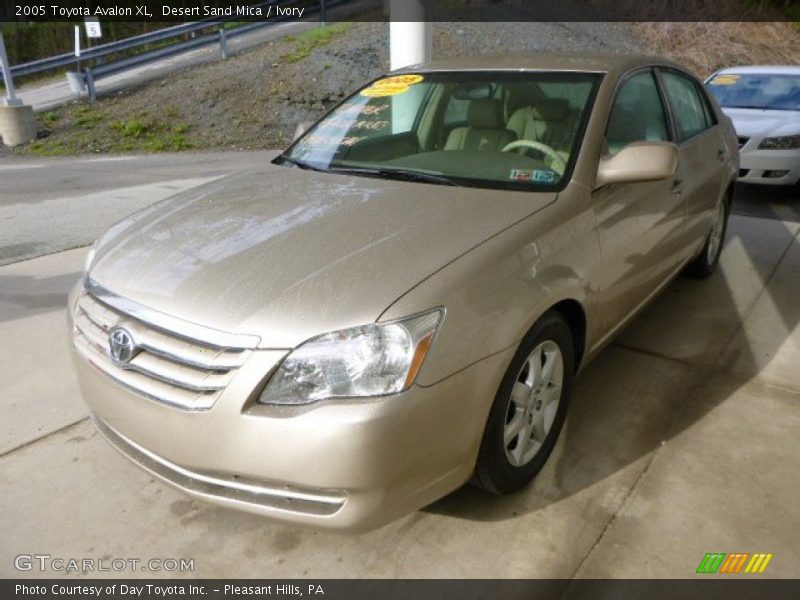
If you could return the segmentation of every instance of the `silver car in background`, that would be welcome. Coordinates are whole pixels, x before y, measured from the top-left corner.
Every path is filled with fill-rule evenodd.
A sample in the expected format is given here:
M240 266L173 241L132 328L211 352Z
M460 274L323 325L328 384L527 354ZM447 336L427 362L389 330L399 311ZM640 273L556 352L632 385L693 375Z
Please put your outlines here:
M706 87L713 94L727 116L732 120L737 134L741 158L739 182L772 185L794 185L800 183L800 66L749 66L724 69L717 72L706 81Z

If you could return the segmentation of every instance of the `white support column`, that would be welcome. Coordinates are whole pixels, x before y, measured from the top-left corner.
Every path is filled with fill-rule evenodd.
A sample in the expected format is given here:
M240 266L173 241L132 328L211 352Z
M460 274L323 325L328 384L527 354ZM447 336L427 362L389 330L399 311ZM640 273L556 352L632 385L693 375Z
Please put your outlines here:
M390 67L392 71L406 66L429 61L432 55L432 35L431 24L427 21L426 6L426 0L390 0Z
M22 104L21 100L16 97L15 90L8 62L2 33L0 35L0 69L3 73L3 78L6 91L6 98L0 101L0 136L2 143L8 146L14 146L27 143L35 138L37 133L33 110L31 106Z
M15 89L8 61L3 37L1 32L0 34L0 68L3 74L3 82L6 89L6 97L3 103L7 106L17 106L21 104L21 102L16 96Z

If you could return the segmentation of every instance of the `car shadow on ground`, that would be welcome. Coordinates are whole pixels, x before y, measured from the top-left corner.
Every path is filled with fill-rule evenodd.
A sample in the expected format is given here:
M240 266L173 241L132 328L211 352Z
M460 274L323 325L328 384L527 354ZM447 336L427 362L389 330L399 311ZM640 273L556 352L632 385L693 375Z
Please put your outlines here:
M733 210L734 214L771 219L777 219L790 222L800 223L800 184L792 187L786 186L760 186L749 184L738 184Z
M761 370L766 357L774 356L800 322L800 305L793 294L776 293L768 287L780 261L798 241L789 225L779 222L775 206L793 206L782 197L759 191L759 197L737 195L734 213L738 212L742 203L754 204L766 198L760 211L771 211L770 221L732 218L720 270L703 282L680 276L578 377L567 421L559 442L544 469L529 487L509 496L497 497L467 485L422 510L426 512L475 521L503 521L544 508L596 484L648 456L660 446L692 426L725 401ZM761 296L767 295L782 323L767 336L759 337L757 352L742 329L745 319ZM706 385L713 378L715 385Z

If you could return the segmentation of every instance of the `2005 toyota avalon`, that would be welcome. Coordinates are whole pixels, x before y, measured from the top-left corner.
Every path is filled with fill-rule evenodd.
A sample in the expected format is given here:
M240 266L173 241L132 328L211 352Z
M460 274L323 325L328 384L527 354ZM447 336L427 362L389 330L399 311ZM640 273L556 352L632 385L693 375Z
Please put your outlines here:
M437 62L400 71L374 81L341 103L263 170L230 176L153 206L117 224L97 241L87 260L86 273L69 298L73 354L83 393L98 427L114 446L149 472L195 496L285 521L353 531L376 527L442 497L468 481L496 494L510 493L525 486L544 465L563 426L575 374L680 271L708 277L719 260L738 163L737 142L729 121L699 82L675 63L639 57L525 55Z

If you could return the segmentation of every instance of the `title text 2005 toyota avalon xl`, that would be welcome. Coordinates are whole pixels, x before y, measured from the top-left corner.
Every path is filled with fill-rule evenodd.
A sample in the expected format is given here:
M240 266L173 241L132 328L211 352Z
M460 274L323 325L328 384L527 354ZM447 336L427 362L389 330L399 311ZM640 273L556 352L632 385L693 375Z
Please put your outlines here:
M86 274L70 296L74 356L83 393L100 430L122 452L155 475L197 497L290 522L353 530L376 527L445 495L469 480L492 493L520 490L542 468L563 426L575 373L679 271L708 276L717 265L738 165L738 148L730 123L699 82L678 66L655 58L530 55L441 62L407 69L372 82L329 113L261 172L234 175L165 201L122 221L100 238L88 259Z

